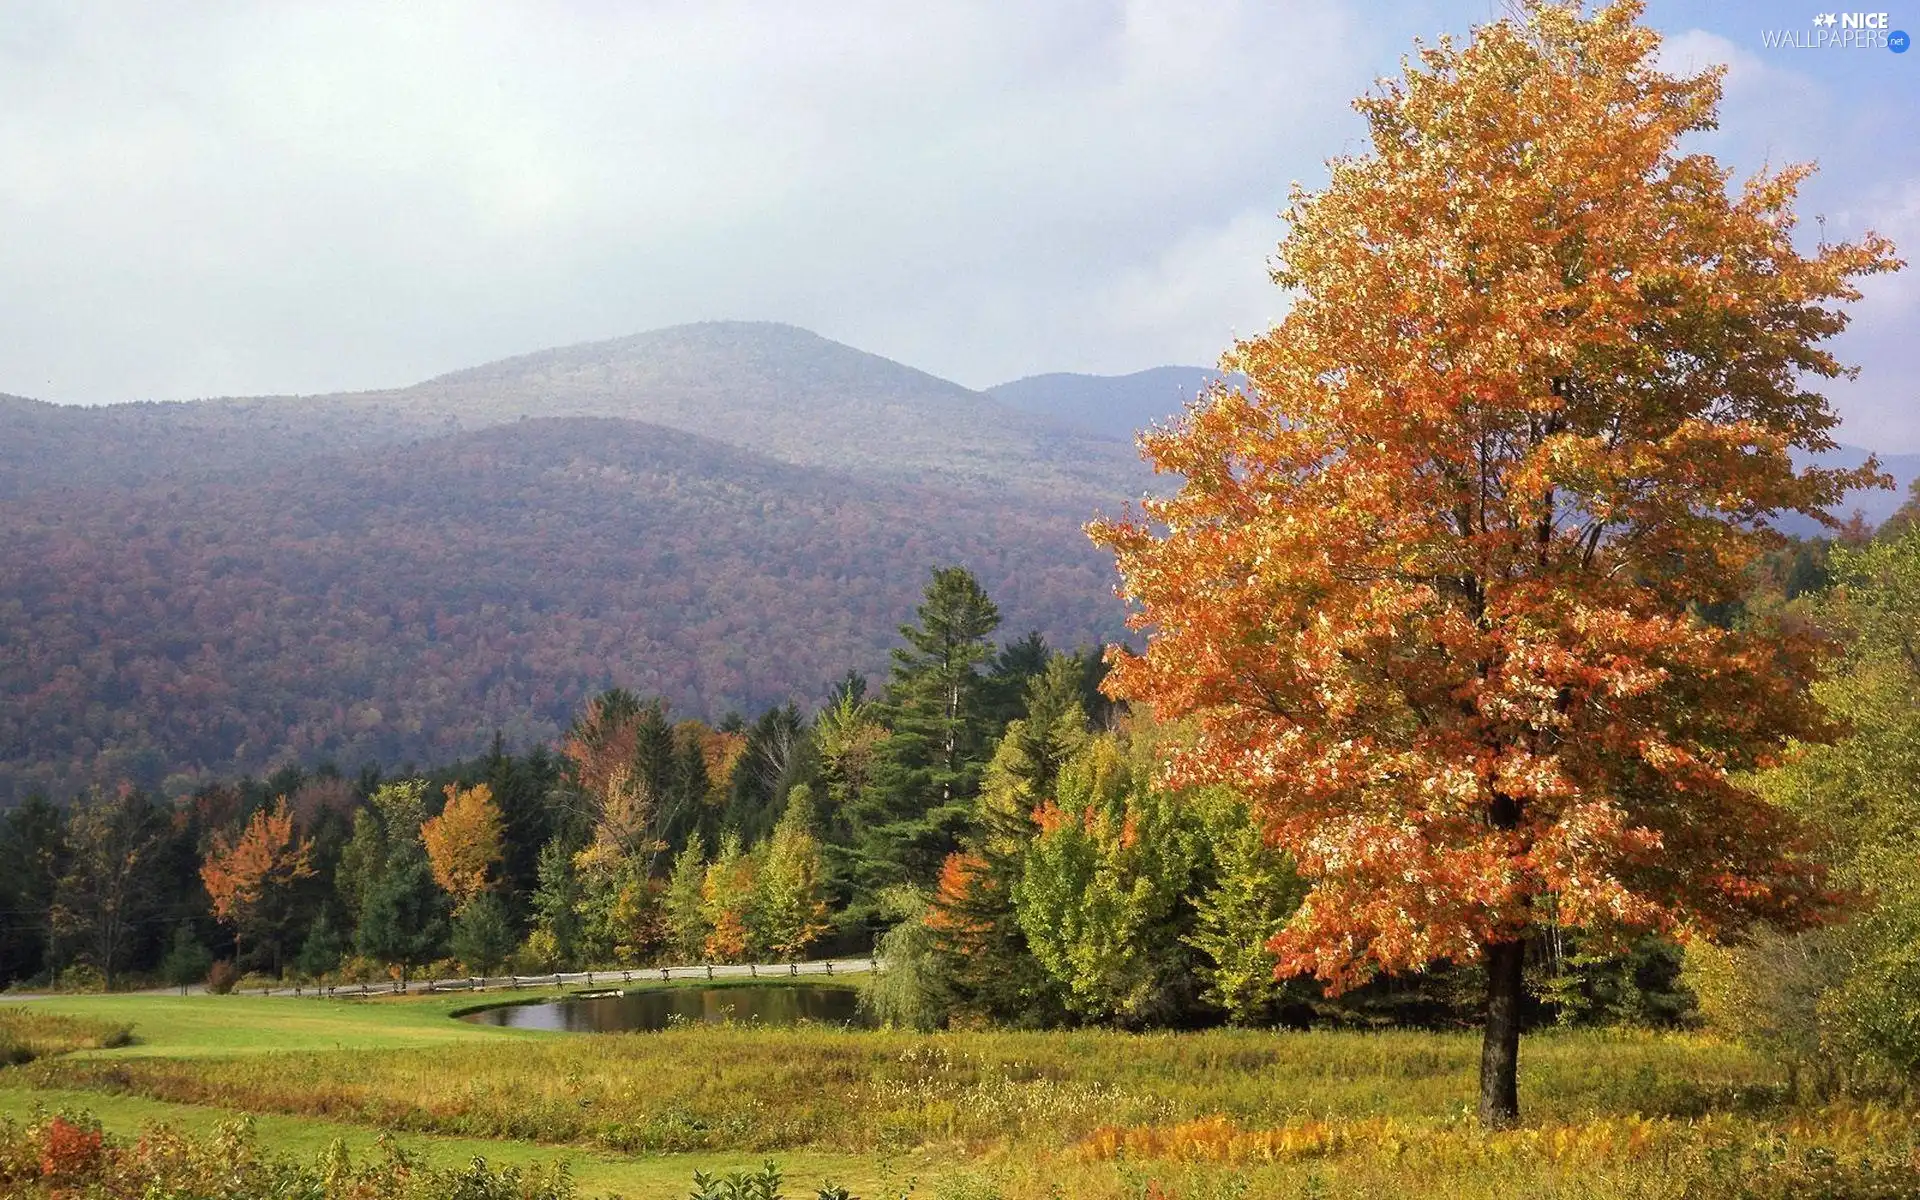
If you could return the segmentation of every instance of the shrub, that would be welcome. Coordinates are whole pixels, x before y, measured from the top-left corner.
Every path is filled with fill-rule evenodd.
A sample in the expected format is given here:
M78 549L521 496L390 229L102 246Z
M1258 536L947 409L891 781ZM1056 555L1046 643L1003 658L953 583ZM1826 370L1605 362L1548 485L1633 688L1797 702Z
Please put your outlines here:
M239 980L239 970L232 960L219 960L214 963L208 973L206 983L208 992L218 995L226 995L232 992Z
M104 1136L97 1122L85 1114L36 1115L25 1127L10 1119L0 1120L0 1194L25 1200L83 1195L98 1200L143 1200L164 1195L172 1200L276 1200L291 1196L379 1196L388 1200L574 1200L575 1188L564 1166L526 1171L515 1168L495 1169L477 1157L464 1168L445 1170L428 1167L391 1143L384 1143L380 1160L357 1165L338 1140L311 1165L260 1152L249 1121L223 1123L210 1138L189 1137L163 1127L149 1127L136 1142L126 1143Z

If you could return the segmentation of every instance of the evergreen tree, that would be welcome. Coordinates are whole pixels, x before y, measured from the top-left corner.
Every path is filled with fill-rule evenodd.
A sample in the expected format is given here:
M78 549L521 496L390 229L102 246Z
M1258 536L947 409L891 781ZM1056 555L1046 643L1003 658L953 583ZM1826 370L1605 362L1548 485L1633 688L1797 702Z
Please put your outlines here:
M0 818L0 988L15 979L30 978L58 966L51 920L55 890L67 867L69 858L63 813L42 796L35 795Z
M345 939L327 910L323 908L311 926L294 960L294 970L304 978L318 980L337 970L348 948Z
M962 567L936 568L917 613L918 623L900 628L906 645L895 649L884 711L890 732L876 782L855 813L858 904L871 901L885 886L905 882L930 883L944 858L957 847L994 735L980 668L992 653L989 639L1001 620L997 609L973 576Z
M500 811L504 825L504 856L499 866L503 897L530 897L538 885L538 854L555 833L554 813L547 803L548 794L559 781L558 762L544 746L536 746L523 757L505 753L503 741L497 733L484 764L484 778Z
M778 819L782 805L794 786L811 781L816 772L816 756L807 722L796 705L791 703L767 711L748 729L746 748L737 762L730 782L728 802L721 826L737 833L747 846L766 840Z
M1001 728L1024 715L1028 685L1045 671L1054 654L1040 631L1031 631L1023 637L1007 643L993 657L982 687L982 702L991 728Z
M450 948L453 955L470 971L482 976L491 975L506 959L514 947L514 931L499 897L490 891L476 896L465 904L454 917Z
M557 837L541 848L537 862L538 885L532 899L534 930L529 940L529 950L538 960L553 965L573 965L579 961L581 923L579 909L582 899L581 887L573 864L575 849Z
M424 849L416 837L402 840L368 895L357 935L359 952L397 969L404 983L412 968L433 959L445 935L442 894L435 883Z
M161 967L161 976L168 985L178 987L183 996L191 985L204 981L213 964L213 956L195 934L190 923L183 921L176 926L174 938Z

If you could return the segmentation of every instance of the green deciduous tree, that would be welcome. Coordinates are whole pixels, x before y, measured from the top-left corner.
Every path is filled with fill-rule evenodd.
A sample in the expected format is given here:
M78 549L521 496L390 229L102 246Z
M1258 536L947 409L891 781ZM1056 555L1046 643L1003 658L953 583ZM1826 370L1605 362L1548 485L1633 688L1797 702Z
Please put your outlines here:
M707 868L704 845L696 835L674 858L664 904L670 957L677 963L692 963L704 959L712 930L708 919L703 892Z
M814 833L812 792L805 784L793 787L785 808L767 846L757 882L759 893L755 904L761 942L776 959L798 959L828 928L820 847Z
M1834 744L1803 746L1781 766L1758 777L1763 793L1804 815L1821 832L1837 878L1863 897L1849 925L1794 934L1759 934L1727 952L1690 951L1688 972L1710 1018L1834 1084L1865 1068L1920 1077L1920 525L1900 523L1866 546L1833 548L1829 565L1837 586L1816 608L1818 618L1844 640L1845 652L1814 692L1850 731Z
M1021 927L1036 959L1066 988L1069 1006L1089 1017L1129 1024L1165 1023L1187 1010L1197 989L1191 950L1182 939L1192 924L1188 898L1199 886L1208 857L1204 829L1184 800L1151 784L1151 771L1118 736L1100 734L1063 767L1053 796L1035 815L1041 830L1030 847L1014 895Z
M115 983L144 921L153 911L160 889L155 867L169 827L166 813L141 791L125 787L109 797L97 795L73 807L65 829L69 852L65 870L54 891L51 910L52 928L59 942L100 972L109 988Z

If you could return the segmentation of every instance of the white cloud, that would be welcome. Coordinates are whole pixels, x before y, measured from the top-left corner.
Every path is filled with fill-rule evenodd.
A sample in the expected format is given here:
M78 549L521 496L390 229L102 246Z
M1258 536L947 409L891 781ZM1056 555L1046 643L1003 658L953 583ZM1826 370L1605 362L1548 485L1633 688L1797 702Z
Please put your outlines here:
M1325 135L1372 72L1341 14L1322 4L1082 2L1028 9L980 3L784 5L689 1L645 6L255 5L182 11L50 5L27 14L0 49L0 228L33 232L0 242L0 335L0 388L75 400L336 388L400 382L514 351L711 316L778 317L980 384L1069 361L1144 366L1223 339L1247 307L1236 283L1179 282L1179 302L1145 292L1141 281L1250 208L1277 209L1286 177L1326 152ZM1140 308L1114 313L1113 283Z

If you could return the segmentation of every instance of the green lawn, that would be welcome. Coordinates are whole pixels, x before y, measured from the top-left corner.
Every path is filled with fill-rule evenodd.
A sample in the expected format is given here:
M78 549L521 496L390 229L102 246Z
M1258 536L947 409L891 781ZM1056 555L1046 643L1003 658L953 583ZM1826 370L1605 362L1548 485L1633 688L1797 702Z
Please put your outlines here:
M126 996L92 995L53 998L28 1002L31 1008L92 1020L131 1024L134 1032L134 1044L115 1050L78 1052L83 1055L186 1058L269 1052L414 1048L493 1039L547 1036L536 1032L494 1029L448 1018L450 1013L472 1008L484 998L470 995L342 1000L245 996Z

